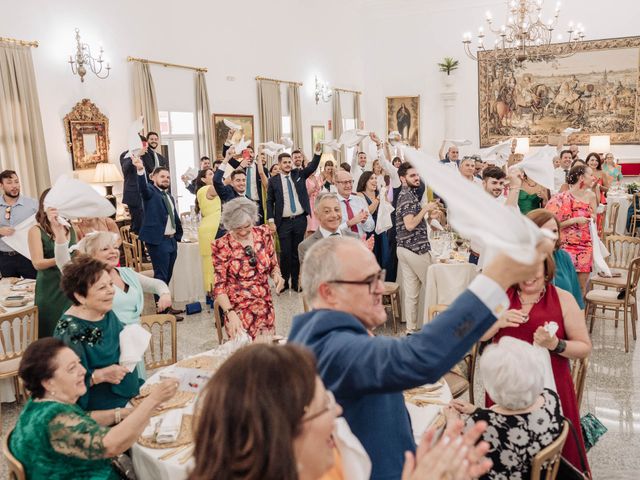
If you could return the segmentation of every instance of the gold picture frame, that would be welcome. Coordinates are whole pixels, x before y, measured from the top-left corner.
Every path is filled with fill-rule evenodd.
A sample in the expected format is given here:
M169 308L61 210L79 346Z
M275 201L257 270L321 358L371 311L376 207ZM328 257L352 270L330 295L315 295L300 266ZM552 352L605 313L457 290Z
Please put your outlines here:
M311 144L313 149L317 143L325 139L326 131L324 125L311 125Z
M612 144L640 144L640 36L632 37L586 41L576 44L576 54L550 62L524 62L520 64L497 64L489 59L491 52L479 52L478 71L480 147L488 147L512 137L529 137L531 145L544 145L550 137L558 136L566 127L579 128L580 132L571 135L571 143L588 144L590 135L609 135ZM569 46L565 43L554 46L554 54L559 55L567 52Z
M85 98L76 104L71 111L63 119L65 130L67 149L71 153L73 170L82 170L95 168L98 163L108 163L109 134L108 136L109 121L91 101Z
M235 132L231 142L235 143L241 140L242 136L247 140L251 140L250 145L255 149L257 148L255 144L254 133L254 115L234 114L214 113L212 116L212 122L214 135L215 153L215 159L223 160L222 150L230 129L224 122L225 119L241 126L241 129Z
M402 136L402 141L416 148L420 148L420 95L415 96L394 96L386 97L387 125L387 135L392 131L398 131Z

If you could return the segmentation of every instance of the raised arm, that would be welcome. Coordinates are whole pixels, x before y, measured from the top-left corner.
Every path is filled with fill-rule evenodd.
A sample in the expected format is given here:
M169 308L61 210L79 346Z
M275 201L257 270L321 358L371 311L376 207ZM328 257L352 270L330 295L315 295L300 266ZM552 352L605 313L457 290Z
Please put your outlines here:
M141 195L144 200L149 200L152 196L152 191L148 181L144 165L140 157L133 157L132 163L136 167L137 175L137 181L139 189Z
M311 162L306 166L302 170L301 175L305 180L316 171L320 163L321 155L322 151L322 147L320 143L316 143L314 151L314 155Z
M55 258L49 259L44 258L44 255L40 230L40 226L35 225L28 231L28 245L33 267L37 270L44 270L56 266L56 262Z

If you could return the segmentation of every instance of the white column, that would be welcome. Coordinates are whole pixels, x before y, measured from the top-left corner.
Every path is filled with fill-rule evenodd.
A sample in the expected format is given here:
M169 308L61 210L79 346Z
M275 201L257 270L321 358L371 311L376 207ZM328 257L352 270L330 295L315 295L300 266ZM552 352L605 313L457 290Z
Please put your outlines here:
M444 106L444 138L455 138L454 115L454 109L456 102L457 96L458 96L457 92L448 89L445 92L441 93L441 98L443 102Z

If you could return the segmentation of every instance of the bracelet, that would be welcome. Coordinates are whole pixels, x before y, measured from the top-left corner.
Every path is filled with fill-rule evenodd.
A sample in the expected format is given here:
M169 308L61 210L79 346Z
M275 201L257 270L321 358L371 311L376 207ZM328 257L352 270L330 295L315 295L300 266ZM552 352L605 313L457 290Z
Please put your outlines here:
M122 420L121 415L121 409L120 407L116 407L114 412L115 422L115 424L119 424Z
M97 382L94 375L95 373L96 372L92 372L90 377L92 382L93 382L92 385L96 385L97 383Z
M557 346L552 350L550 351L553 353L560 354L564 352L566 348L567 345L565 340L559 338Z

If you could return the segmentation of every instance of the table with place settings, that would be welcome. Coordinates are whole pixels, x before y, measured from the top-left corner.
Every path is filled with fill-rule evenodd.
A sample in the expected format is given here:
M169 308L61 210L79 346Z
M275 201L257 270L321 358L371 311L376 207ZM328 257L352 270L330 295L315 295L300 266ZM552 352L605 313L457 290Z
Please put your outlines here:
M178 251L176 261L174 266L172 278L169 284L173 302L192 302L205 300L205 293L203 281L202 264L199 243L196 241L182 241L177 244Z
M605 223L605 229L608 225L609 219L611 212L612 205L616 203L620 204L617 219L614 229L614 234L619 235L625 235L626 233L627 212L632 201L632 196L627 194L623 191L610 191L607 196L607 201Z
M477 266L468 262L456 260L448 260L445 262L433 263L427 271L424 292L424 316L425 322L428 322L428 313L429 307L439 304L450 305L468 286L477 274Z

